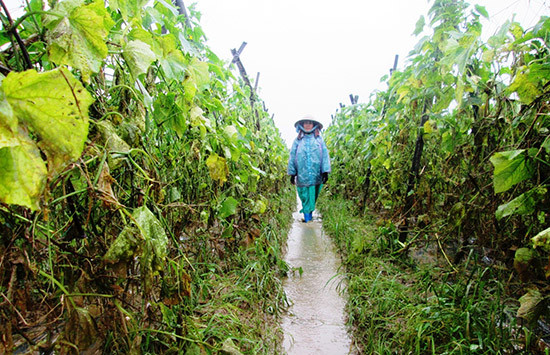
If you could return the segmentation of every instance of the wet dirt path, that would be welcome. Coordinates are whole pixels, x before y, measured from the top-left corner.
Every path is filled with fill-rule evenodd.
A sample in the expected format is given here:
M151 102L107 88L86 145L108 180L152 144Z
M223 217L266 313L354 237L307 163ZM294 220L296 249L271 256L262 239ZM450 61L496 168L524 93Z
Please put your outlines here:
M320 216L314 213L314 220L306 224L302 222L303 215L294 212L294 221L288 236L286 261L291 268L302 268L302 275L295 269L284 282L284 288L291 305L288 312L284 317L282 323L284 334L284 348L287 354L305 355L310 354L351 354L351 341L345 327L345 301L339 292L345 286L338 274L339 261L330 239L323 231Z

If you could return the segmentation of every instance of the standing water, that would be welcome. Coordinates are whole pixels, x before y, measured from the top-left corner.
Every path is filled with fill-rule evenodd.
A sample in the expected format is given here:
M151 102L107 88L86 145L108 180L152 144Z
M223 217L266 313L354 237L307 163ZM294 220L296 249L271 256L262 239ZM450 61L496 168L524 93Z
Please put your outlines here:
M338 274L339 261L329 238L322 230L322 225L319 217L314 215L314 221L307 223L303 223L301 214L295 211L293 224L288 237L286 260L290 268L296 268L284 282L284 290L291 304L287 314L283 319L282 326L284 333L284 348L287 354L297 354L301 355L312 354L351 354L351 341L345 327L345 301L338 291L344 285L342 278Z

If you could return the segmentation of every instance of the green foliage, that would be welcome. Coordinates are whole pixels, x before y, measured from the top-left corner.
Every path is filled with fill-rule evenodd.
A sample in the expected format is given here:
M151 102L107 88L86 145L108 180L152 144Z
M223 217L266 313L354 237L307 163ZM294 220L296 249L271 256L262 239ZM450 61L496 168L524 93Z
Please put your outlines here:
M499 206L495 214L497 219L501 219L504 217L515 214L524 215L532 214L535 210L537 204L543 199L545 194L547 193L547 189L539 186L520 195L509 202Z
M136 77L142 74L146 73L150 65L156 58L155 54L147 43L137 40L130 40L124 47L123 51L123 55L124 59L127 64L132 75Z
M485 42L482 36L481 17L490 17L485 8L462 1L435 0L427 17L417 21L414 34L422 34L403 67L385 79L388 85L386 90L374 93L368 103L340 107L324 136L331 154L333 170L328 188L333 196L342 195L364 210L372 208L392 224L383 223L376 244L388 252L405 255L425 237L430 242L451 250L446 262L455 268L471 251L477 258L482 259L481 251L490 251L499 262L510 267L513 262L513 249L536 246L548 253L550 158L548 147L550 128L548 99L550 95L550 78L547 70L550 63L550 51L548 47L550 18L543 16L534 28L525 29L513 21L508 21ZM535 280L544 298L547 281L543 267L547 260L547 254L531 265L526 278L522 275L519 288L528 287ZM439 344L435 329L445 326L450 319L437 323L438 315L450 316L444 306L437 308L437 315L417 330ZM468 342L473 349L460 345L452 351L481 351L483 345ZM365 250L363 239L346 240L356 251ZM432 351L424 343L417 352ZM515 298L525 293L513 289ZM457 302L450 297L446 302Z
M473 236L481 245L510 244L522 245L525 234L539 231L547 227L549 215L545 202L548 198L550 156L546 148L550 129L550 122L546 117L549 79L545 69L550 61L550 51L543 44L547 37L548 18L543 16L535 28L524 30L516 23L508 22L485 43L481 39L480 16L487 17L487 12L480 6L471 7L463 1L435 1L430 13L430 20L418 21L417 34L429 22L432 33L420 39L403 70L394 72L388 82L388 89L373 96L371 103L344 107L336 114L326 133L326 139L335 167L330 188L335 193L342 193L362 206L373 204L389 211L399 220L410 213L416 218L448 226L449 238L458 230L458 240L465 240ZM465 208L459 224L445 219L456 214L449 210L459 202ZM413 157L419 144L421 148L416 172ZM505 223L499 226L491 222L495 215ZM495 195L485 188L492 185ZM519 95L520 101L513 101L514 94ZM491 171L493 175L492 181L487 178ZM518 60L509 61L511 55ZM525 81L535 89L531 90Z
M518 329L513 316L517 310L504 295L505 284L500 280L497 268L484 267L473 259L460 267L459 272L447 272L443 256L435 250L426 238L422 238L422 244L409 247L412 261L398 256L399 250L392 250L392 246L384 241L396 239L395 230L390 221L375 218L370 212L362 214L348 201L336 197L329 200L323 200L321 206L324 228L333 238L337 247L344 257L343 261L347 278L349 324L354 333L354 338L362 353L451 354L484 354L518 350L521 346L517 337ZM362 247L356 248L360 239Z
M525 150L521 149L519 150L509 151L496 153L490 158L491 162L494 166L494 174L493 176L495 193L498 193L506 191L516 184L532 177L533 175L533 164L529 161Z
M38 326L62 320L56 351L97 351L109 353L218 352L223 348L248 353L267 353L277 348L275 321L285 302L280 277L287 267L281 258L283 239L296 196L284 177L289 152L258 97L256 107L250 107L250 96L234 76L228 63L223 62L204 44L205 37L197 20L200 16L191 6L188 20L170 2L111 1L107 8L102 1L54 0L47 11L43 1L32 0L15 28L29 47L15 47L12 28L3 22L0 40L3 46L2 65L9 72L0 85L0 250L10 256L0 270L1 287L14 304L28 304L24 318ZM13 348L15 333L3 325L21 321L11 308L0 306L0 329L5 347ZM93 343L76 335L79 328L96 337ZM20 285L24 292L11 292Z
M44 26L48 29L47 36L48 50L51 62L61 65L67 65L80 70L84 81L89 82L91 73L97 73L100 69L102 62L108 54L108 48L105 42L110 29L114 24L110 16L101 1L96 1L86 5L83 0L67 0L59 2L53 9L51 15L45 17Z
M237 209L238 203L238 201L234 198L230 196L228 198L224 200L220 207L219 213L219 217L222 218L226 218L230 216L235 214Z

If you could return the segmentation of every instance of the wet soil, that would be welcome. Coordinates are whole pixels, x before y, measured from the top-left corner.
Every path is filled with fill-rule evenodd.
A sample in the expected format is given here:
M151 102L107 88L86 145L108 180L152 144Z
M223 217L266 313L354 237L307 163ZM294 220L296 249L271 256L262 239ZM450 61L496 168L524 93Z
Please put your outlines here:
M342 276L338 274L340 262L330 239L322 230L322 222L319 215L314 214L314 221L307 223L302 223L303 215L294 212L294 220L288 238L286 261L294 270L284 282L284 288L291 305L282 322L284 337L283 347L288 354L336 354L352 354L351 341L345 326L345 296L341 293L346 289Z

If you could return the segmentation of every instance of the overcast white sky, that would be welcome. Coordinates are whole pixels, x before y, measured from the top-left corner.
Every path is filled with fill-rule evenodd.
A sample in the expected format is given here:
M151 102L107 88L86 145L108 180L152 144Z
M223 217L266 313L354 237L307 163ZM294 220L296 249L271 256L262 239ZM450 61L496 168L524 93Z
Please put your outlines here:
M292 124L306 114L312 114L327 127L340 103L350 105L349 94L359 95L359 102L367 102L370 94L375 90L385 88L380 79L392 67L395 55L399 55L398 68L403 68L407 54L419 40L411 34L419 17L426 14L433 1L420 0L189 0L183 0L186 6L193 4L202 14L201 24L208 39L208 44L221 59L231 61L231 48L238 49L243 41L248 43L240 57L251 80L260 72L259 93L286 142L290 146L296 134ZM542 15L550 16L550 0L470 0L486 7L492 20L484 25L485 36L492 34L505 21L513 16L526 28L535 24ZM8 9L14 10L25 1L21 0L7 0Z
M380 79L393 65L395 54L399 55L398 68L403 68L408 53L419 40L411 34L419 17L426 14L433 1L421 0L340 0L336 1L320 0L197 0L195 7L202 13L201 24L208 38L208 44L218 56L229 61L232 57L230 48L238 49L243 41L248 43L240 57L251 80L260 72L259 92L287 144L291 144L296 134L292 124L306 114L312 114L327 127L340 103L350 105L349 94L359 95L359 102L367 102L370 94L375 90L385 88ZM542 15L550 16L550 0L480 0L470 2L485 6L491 16L491 22L483 26L490 35L506 20L516 14L516 20L528 27L534 25ZM193 3L188 0L184 3L188 6Z

